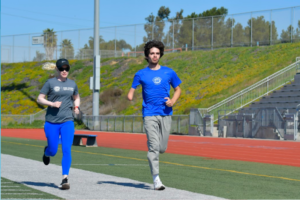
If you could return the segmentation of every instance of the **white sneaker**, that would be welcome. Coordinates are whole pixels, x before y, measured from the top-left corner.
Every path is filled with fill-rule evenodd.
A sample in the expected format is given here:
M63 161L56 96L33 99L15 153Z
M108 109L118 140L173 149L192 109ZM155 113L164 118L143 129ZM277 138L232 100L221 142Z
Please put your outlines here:
M155 182L154 180L154 190L164 190L165 188L165 187L160 180L156 180Z

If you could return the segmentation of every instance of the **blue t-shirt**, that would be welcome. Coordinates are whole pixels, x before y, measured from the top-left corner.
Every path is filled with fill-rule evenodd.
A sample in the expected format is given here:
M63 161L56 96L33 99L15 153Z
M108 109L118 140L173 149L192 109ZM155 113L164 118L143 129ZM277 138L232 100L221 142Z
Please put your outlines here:
M170 84L174 89L181 84L181 81L175 72L175 71L170 68L162 66L157 70L152 70L148 67L138 71L135 75L132 85L132 88L136 89L138 85L142 84L143 106L142 111L144 116L154 116L159 115L164 116L173 114L172 107L165 106L167 99L163 99L166 97L170 97Z

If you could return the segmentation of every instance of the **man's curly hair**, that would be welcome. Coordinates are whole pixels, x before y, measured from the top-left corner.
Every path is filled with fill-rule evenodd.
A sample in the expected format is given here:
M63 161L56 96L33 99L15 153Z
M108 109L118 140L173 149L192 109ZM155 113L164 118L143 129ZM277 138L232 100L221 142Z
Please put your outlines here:
M149 56L150 50L151 48L155 47L159 49L160 51L160 59L164 54L164 47L165 47L163 43L160 41L154 40L150 40L152 41L147 42L144 47L144 51L145 59L146 60L148 61L147 57Z

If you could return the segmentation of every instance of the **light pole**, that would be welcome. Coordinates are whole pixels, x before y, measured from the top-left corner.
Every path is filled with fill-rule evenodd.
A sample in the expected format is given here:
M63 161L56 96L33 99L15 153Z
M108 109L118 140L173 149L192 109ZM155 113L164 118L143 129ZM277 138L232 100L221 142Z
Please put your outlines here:
M100 64L99 45L99 0L94 0L94 59L93 78L93 116L98 116L99 114L99 101L100 81Z

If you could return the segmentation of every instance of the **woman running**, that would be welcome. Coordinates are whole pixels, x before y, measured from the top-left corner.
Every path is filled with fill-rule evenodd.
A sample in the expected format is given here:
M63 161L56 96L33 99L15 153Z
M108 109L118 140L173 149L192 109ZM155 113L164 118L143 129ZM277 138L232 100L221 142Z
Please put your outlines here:
M58 148L59 138L61 138L62 151L63 155L61 165L62 163L62 173L63 177L62 182L59 187L61 189L70 189L70 185L68 181L68 177L71 164L71 148L73 143L74 133L75 132L73 111L74 109L75 114L79 114L80 98L77 85L74 81L67 78L70 68L69 63L67 59L59 59L56 63L56 77L47 80L47 81L42 88L36 102L40 103L39 104L48 106L47 111L45 118L45 122L44 129L47 140L48 145L44 148L43 161L46 166L50 163L50 157L56 155ZM45 98L47 95L47 99Z

